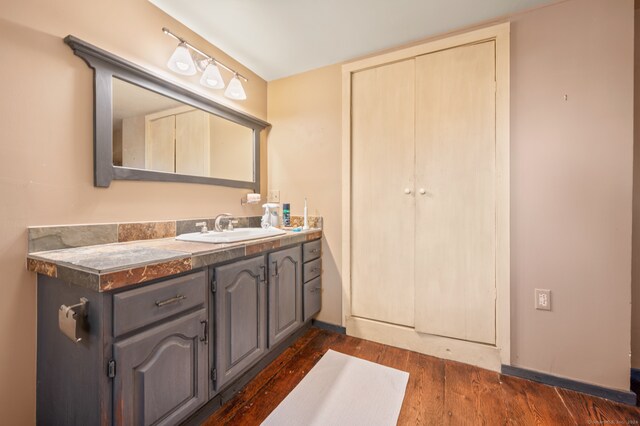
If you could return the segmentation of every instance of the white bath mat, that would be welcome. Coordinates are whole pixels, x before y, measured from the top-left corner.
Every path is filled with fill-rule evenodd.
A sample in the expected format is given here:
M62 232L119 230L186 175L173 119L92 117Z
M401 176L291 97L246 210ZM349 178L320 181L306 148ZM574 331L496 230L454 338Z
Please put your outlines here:
M353 425L380 426L395 425L398 419L409 375L405 372L337 352L329 350L285 399L277 407L262 424L270 426Z

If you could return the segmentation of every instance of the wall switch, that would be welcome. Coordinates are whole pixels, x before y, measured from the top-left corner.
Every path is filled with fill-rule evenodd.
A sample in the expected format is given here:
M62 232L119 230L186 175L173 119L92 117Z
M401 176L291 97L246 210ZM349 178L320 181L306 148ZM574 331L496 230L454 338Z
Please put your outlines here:
M535 289L535 309L540 310L551 310L551 291L547 289Z
M280 201L280 191L278 190L269 190L268 194L268 198L267 202L272 203L279 203Z

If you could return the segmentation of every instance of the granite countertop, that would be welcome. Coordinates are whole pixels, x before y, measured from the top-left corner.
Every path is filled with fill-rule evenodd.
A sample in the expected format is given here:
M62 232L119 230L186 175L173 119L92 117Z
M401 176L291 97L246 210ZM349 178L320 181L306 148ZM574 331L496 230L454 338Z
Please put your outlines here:
M151 239L35 252L27 254L27 270L53 277L100 292L115 290L156 279L197 269L210 265L268 251L281 247L318 239L322 237L322 230L313 228L306 231L296 232L288 231L283 235L234 243L216 244L179 241L174 238Z

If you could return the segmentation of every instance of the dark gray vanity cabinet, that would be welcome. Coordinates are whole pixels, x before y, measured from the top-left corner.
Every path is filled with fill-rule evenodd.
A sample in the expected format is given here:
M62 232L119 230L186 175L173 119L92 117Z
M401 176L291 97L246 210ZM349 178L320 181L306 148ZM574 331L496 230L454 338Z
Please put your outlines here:
M114 330L113 360L117 369L114 379L114 419L116 424L129 425L172 425L184 419L208 400L208 318L206 306L206 273L202 271L161 282L157 284L119 293L113 296Z
M269 276L269 347L276 345L296 330L303 324L302 311L302 301L301 246L290 248L268 254Z
M214 276L216 332L216 368L213 375L216 383L215 389L219 390L227 383L238 376L257 361L266 352L267 346L266 338L267 316L266 273L264 256L253 258L214 268Z
M38 332L37 425L172 425L180 423L208 401L209 361L209 321L207 305L208 280L206 271L200 271L117 292L97 292L53 278L40 275L38 279ZM75 304L83 298L87 300L87 318L80 321L79 342L74 343L61 332L58 324L59 306Z
M208 356L206 344L206 333L207 315L206 308L193 312L120 341L114 344L114 357L118 370L114 379L115 423L126 425L172 425L185 418L208 400L207 384L208 380Z
M303 310L303 321L306 322L321 310L321 274L322 270L321 247L321 240L311 242L306 243L302 246L303 254Z
M175 425L227 401L290 343L320 309L320 285L321 263L320 240L298 243L250 257L212 265L206 269L164 278L145 284L108 292L99 292L44 275L38 275L38 332L37 425L89 424L94 425ZM58 323L60 305L75 305L83 299L86 303L86 317L79 318L77 336L82 339L75 343L62 332Z

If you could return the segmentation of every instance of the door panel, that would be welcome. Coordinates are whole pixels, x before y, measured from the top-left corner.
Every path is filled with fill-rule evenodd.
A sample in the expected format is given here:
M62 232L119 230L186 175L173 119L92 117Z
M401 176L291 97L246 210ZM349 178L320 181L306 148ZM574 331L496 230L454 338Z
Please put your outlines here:
M269 347L272 347L284 339L302 325L302 289L301 266L301 247L299 246L269 254L268 262L269 268Z
M188 112L179 114L175 116L176 134L176 165L175 172L177 173L200 176L209 176L210 155L209 114L200 110L195 110Z
M266 349L266 296L264 280L264 257L258 257L215 268L216 290L216 359L217 377L216 386L217 390L236 377L263 355Z
M170 425L178 423L207 401L207 383L208 377L207 348L201 339L205 339L203 322L207 320L206 310L202 309L128 338L114 345L114 355L117 367L117 372L114 382L114 407L116 423L124 425Z
M415 327L417 331L467 340L495 344L495 254L496 250L495 195L495 42L491 41L478 44L450 49L416 58L416 242Z
M147 170L151 170L169 172L175 172L175 116L169 116L161 118L155 119L148 121L147 128L145 146L146 146L145 167Z
M402 325L413 326L414 320L414 184L414 59L408 60L355 73L352 82L352 114L351 251L351 315Z

